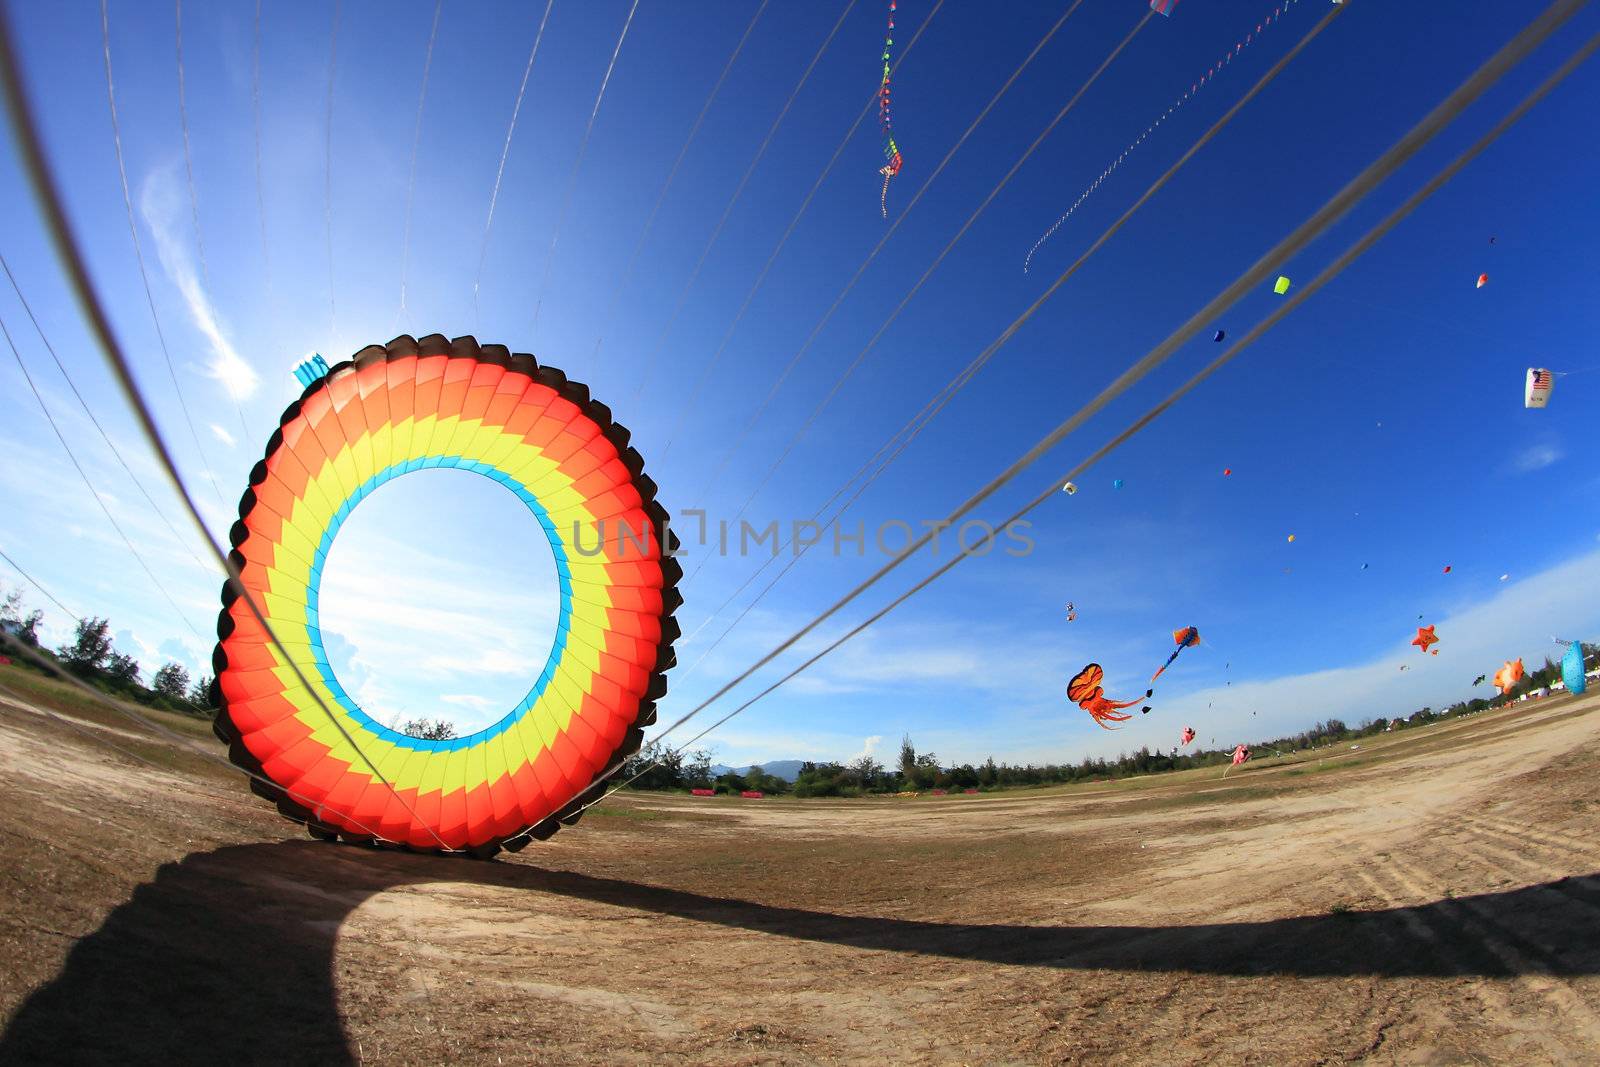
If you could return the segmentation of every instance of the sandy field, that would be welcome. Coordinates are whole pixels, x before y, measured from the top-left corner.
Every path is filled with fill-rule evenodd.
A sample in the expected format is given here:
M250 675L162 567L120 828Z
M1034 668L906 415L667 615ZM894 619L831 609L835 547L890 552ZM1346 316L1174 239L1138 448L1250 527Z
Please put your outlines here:
M239 777L12 668L0 705L0 1063L965 1064L1049 1063L1306 1064L1600 1064L1600 697L1560 698L1259 764L1103 785L973 796L827 801L621 796L547 842L489 863L313 841L250 794ZM204 723L162 717L201 748L219 753Z

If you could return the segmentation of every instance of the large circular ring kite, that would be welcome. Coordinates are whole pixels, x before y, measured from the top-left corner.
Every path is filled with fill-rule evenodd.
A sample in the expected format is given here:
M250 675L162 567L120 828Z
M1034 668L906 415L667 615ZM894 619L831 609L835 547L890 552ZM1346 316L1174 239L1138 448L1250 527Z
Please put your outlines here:
M319 378L286 410L250 480L231 533L232 555L250 599L225 584L214 657L216 729L237 764L256 775L255 789L316 834L486 855L547 836L576 817L623 760L637 752L673 662L680 567L663 548L667 519L626 430L580 385L528 355L436 335L368 347ZM360 501L390 479L424 468L465 469L502 483L534 513L553 551L560 590L559 618L546 665L522 700L493 725L467 736L435 742L396 733L364 713L334 677L317 616L322 569L343 522ZM463 548L482 557L528 551L526 545L484 543Z

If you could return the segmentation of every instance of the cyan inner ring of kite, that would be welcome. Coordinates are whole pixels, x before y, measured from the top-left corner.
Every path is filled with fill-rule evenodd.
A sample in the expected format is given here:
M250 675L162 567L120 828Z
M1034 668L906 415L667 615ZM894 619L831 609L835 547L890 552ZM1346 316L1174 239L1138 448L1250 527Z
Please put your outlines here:
M665 545L666 514L626 429L612 421L610 411L558 370L494 345L434 335L368 347L313 382L285 412L251 478L231 533L231 558L282 650L230 584L225 584L214 657L216 729L235 763L277 785L254 784L287 815L324 835L383 840L418 848L488 852L546 837L576 817L622 760L637 752L674 661L681 570ZM529 638L549 642L549 659L523 699L498 722L469 736L436 741L396 733L366 714L339 684L323 647L318 602L322 571L336 534L359 501L393 478L427 468L455 468L493 478L521 498L540 523L555 559L561 601L556 633ZM524 544L463 545L463 551L491 557L529 550Z

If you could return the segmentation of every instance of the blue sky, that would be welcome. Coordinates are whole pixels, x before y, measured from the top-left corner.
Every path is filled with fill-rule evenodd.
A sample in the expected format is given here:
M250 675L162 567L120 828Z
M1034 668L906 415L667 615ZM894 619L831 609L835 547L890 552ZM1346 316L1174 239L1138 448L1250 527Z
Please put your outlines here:
M189 437L144 299L112 150L97 3L11 6L45 133L92 270L191 487L219 537L309 350L340 358L398 332L467 334L532 352L590 386L630 428L669 509L732 517L850 361L1013 162L1145 11L1139 0L1086 0L954 157L833 315L719 477L738 433L888 226L878 213L880 145L870 116L848 143L754 297L703 392L694 388L768 257L875 87L884 4L770 4L685 156L628 284L622 277L669 169L756 5L639 3L574 181L578 147L632 0L556 1L529 80L485 251L485 216L518 87L544 4L447 5L438 26L417 162L404 311L400 301L407 179L432 3L343 3L327 143L331 5L266 6L261 29L261 181L257 184L252 113L253 3L190 5L184 11L185 74L203 262L185 178L171 9L111 2L111 46L128 180L157 314L200 440ZM724 762L848 757L909 733L944 759L1063 759L1172 742L1183 724L1223 745L1337 714L1352 720L1452 702L1507 656L1553 653L1550 634L1593 637L1600 628L1600 474L1591 451L1600 384L1593 250L1600 238L1590 111L1600 70L1579 72L1395 232L1253 349L1034 515L1032 554L970 560L883 623L707 739ZM1399 136L1531 16L1518 5L1466 0L1388 5L1357 0L1031 321L851 511L846 525L939 519L1181 322ZM1321 0L1301 0L1133 152L1022 272L1023 255L1119 152L1275 6L1267 0L1191 0L1147 24L953 250L751 506L754 525L804 518L1016 315L1327 10ZM357 511L334 547L324 617L341 681L379 718L426 714L478 726L517 700L548 652L555 584L533 518L487 480L436 470L393 482ZM0 544L73 609L110 616L120 644L147 665L208 662L220 582L148 507L83 417L9 288L0 286L0 313L97 488L182 610L180 617L142 573L69 466L7 352L0 353ZM1067 4L943 5L895 76L895 131L907 164L888 195L893 218ZM92 408L173 523L180 515L77 316L9 145L0 154L1 251ZM682 648L662 720L671 721L875 568L882 557L814 551L713 651L688 671L763 580ZM1586 11L1284 273L1305 280L1481 132L1600 24ZM979 512L1006 515L1216 354L1207 332ZM1164 676L1150 717L1107 735L1063 699L1064 680L1090 659L1105 664L1111 696L1135 696L1186 623L1207 638ZM685 586L684 632L694 632L760 561L714 558ZM934 565L912 562L753 684L837 634ZM687 290L716 223L811 58L846 11ZM1522 409L1525 367L1567 370L1547 411ZM1263 288L1216 323L1238 337L1281 299ZM901 51L934 5L905 0L895 36ZM1444 639L1435 658L1407 645L1421 614ZM65 637L68 620L44 603L51 640Z

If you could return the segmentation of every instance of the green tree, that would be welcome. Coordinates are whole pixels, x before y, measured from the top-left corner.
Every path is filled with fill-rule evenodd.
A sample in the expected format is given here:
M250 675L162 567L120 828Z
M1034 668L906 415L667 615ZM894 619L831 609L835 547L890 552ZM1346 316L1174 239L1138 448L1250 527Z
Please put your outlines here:
M869 754L864 754L849 764L849 771L856 784L863 789L871 789L884 769L882 764Z
M179 703L186 701L191 684L190 676L186 668L176 662L169 662L157 670L153 676L151 688L157 694Z
M23 612L23 592L19 589L8 593L0 603L0 630L14 637L24 645L35 648L38 644L37 628L42 619L42 611Z
M408 721L401 727L401 732L408 736L425 740L447 740L457 736L455 726L447 720L430 720L425 717Z
M61 647L58 651L63 662L68 668L81 673L92 673L103 669L112 653L112 642L109 629L109 622L105 618L91 617L78 621L73 643Z
M903 778L909 780L913 778L916 766L916 752L908 733L903 735L898 764L899 772Z
M200 708L209 709L213 708L211 693L211 688L214 681L213 676L205 675L197 679L189 690L188 699L190 703Z
M111 651L103 669L108 676L118 682L128 685L138 685L140 681L140 668L135 658L130 655L115 651Z

